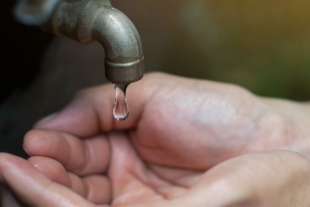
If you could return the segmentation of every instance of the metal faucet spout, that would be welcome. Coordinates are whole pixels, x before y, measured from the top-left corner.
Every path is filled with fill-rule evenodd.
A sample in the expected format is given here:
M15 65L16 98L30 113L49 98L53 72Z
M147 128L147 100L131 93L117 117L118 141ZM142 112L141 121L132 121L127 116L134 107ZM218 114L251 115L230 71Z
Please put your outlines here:
M105 48L105 70L106 78L113 83L124 84L128 84L139 80L143 77L144 69L144 57L142 49L142 45L140 37L133 23L120 11L112 7L109 0L63 0L58 6L48 23L40 27L46 31L69 37L81 43L85 44L97 41Z

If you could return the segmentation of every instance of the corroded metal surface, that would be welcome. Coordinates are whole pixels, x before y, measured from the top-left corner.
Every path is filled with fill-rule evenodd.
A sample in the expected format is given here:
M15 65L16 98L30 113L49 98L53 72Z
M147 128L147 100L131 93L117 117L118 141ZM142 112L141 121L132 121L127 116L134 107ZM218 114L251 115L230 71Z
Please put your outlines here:
M126 84L140 80L143 76L144 70L144 58L141 40L138 32L133 24L128 17L118 10L112 7L109 0L63 0L59 4L48 22L43 25L40 25L42 29L60 36L67 36L81 43L85 44L97 41L105 48L105 70L106 78L113 83L126 83ZM45 0L45 2L54 2L57 0ZM36 2L41 0L28 0Z

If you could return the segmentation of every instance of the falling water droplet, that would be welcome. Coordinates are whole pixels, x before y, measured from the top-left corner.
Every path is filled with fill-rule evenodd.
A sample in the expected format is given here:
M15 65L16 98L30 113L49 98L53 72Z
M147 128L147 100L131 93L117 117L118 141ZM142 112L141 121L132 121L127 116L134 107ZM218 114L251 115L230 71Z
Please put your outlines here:
M116 93L114 105L113 112L114 118L119 121L123 121L127 119L129 115L129 109L126 98L126 91L128 84L114 84L115 89Z

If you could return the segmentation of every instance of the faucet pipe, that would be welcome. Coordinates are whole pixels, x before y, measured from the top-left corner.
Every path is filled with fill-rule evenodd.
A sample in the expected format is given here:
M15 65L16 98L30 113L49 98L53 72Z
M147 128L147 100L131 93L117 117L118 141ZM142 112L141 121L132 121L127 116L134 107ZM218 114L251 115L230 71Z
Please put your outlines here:
M133 23L120 11L112 7L109 0L63 0L57 7L54 13L48 22L40 27L45 31L48 31L60 36L66 36L84 44L93 43L91 42L97 41L102 45L105 51L105 77L113 83L122 84L128 84L139 80L143 77L144 69L144 57L142 49L142 45L140 37Z

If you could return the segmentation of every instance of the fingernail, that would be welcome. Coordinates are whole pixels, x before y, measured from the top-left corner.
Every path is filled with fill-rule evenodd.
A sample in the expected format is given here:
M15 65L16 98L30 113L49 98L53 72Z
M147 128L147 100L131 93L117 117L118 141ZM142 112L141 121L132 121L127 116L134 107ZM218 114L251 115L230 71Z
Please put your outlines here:
M24 143L22 146L24 151L30 156L32 156L26 149L24 145Z
M38 121L35 125L36 127L36 125L45 123L51 120L58 115L58 112L56 112Z

